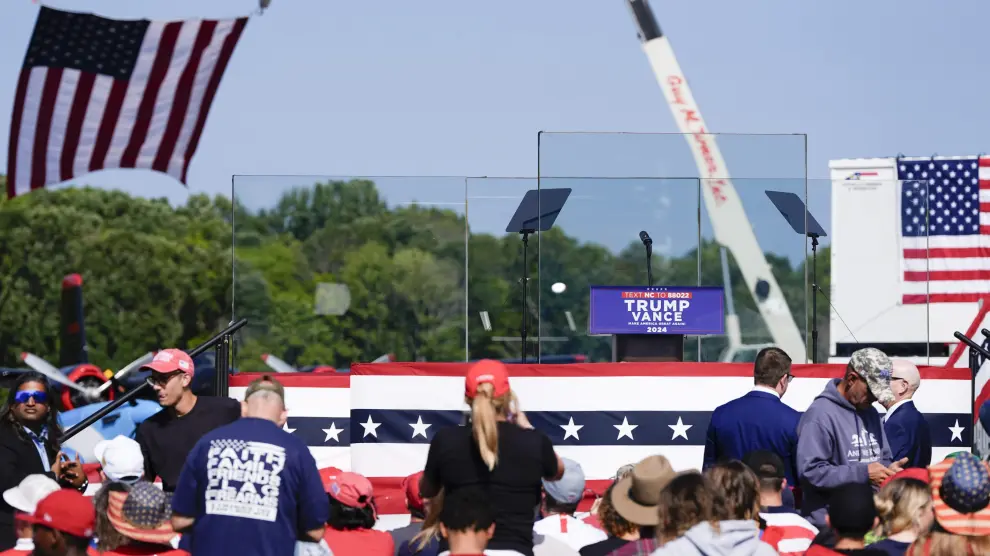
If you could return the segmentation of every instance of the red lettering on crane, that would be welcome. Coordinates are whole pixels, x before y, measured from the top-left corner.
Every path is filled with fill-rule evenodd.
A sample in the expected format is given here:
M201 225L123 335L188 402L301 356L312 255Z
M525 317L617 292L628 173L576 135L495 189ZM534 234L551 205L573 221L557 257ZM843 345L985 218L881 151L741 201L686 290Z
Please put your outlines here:
M680 86L684 81L678 76L674 75L667 78L668 85L671 87L671 92L674 99L673 104L683 105L687 104L684 100L681 94L681 90Z
M701 121L695 110L685 109L681 109L681 112L684 117L684 121L688 123L693 122L700 123Z
M727 184L724 179L709 179L719 174L719 166L712 151L709 137L697 110L692 108L682 108L679 112L684 126L691 134L696 144L704 164L704 172L708 178L704 182L712 195L717 207L722 205L728 200L725 191ZM672 103L678 105L688 105L683 96L683 91L681 87L684 81L680 76L670 75L666 80L671 91Z

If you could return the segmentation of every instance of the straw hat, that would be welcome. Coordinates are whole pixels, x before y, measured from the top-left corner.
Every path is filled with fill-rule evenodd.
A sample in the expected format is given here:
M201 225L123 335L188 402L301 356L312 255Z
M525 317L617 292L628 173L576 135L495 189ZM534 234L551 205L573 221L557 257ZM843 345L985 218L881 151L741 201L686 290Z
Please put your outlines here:
M983 536L990 535L990 468L970 453L965 452L954 458L945 460L930 467L931 488L936 519L939 525L950 533L967 536Z
M122 535L130 539L153 544L168 544L176 534L171 525L171 509L167 495L160 489L151 483L143 481L137 483L127 492L110 492L107 517L115 529Z

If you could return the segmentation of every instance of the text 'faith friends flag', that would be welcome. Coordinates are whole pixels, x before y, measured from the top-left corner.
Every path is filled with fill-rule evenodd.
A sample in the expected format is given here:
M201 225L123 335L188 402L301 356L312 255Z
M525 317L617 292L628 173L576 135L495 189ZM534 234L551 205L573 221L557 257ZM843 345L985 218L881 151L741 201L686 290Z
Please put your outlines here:
M140 168L164 172L185 184L189 163L197 148L210 108L228 62L248 19L171 21L117 20L41 7L16 86L9 142L7 181L8 198L101 169Z
M896 161L899 186L902 283L902 304L975 302L990 295L990 157L962 157L903 158Z

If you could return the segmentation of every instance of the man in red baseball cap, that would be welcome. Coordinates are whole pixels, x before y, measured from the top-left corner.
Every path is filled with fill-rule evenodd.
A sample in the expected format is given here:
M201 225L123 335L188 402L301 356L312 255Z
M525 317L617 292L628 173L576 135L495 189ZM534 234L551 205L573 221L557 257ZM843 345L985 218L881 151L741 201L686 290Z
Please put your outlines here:
M242 415L239 401L223 397L198 397L190 388L195 372L195 366L189 355L179 349L166 349L157 353L152 361L140 370L150 372L146 380L154 390L163 409L142 423L137 429L136 438L144 455L145 480L152 481L157 477L161 479L163 489L167 492L174 492L184 462L197 441L210 431L237 420Z
M62 489L47 496L38 503L33 514L18 516L24 522L33 524L34 556L85 556L94 533L95 523L95 511L92 502L76 490Z

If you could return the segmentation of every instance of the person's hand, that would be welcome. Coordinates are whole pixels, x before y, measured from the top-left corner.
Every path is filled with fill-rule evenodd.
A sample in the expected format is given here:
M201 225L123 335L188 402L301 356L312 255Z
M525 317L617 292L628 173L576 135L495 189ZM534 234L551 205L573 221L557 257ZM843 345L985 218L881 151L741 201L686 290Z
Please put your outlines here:
M869 479L873 484L880 485L889 477L896 473L891 469L878 462L869 463L868 469L869 475Z
M529 422L528 418L523 411L519 411L518 413L514 415L513 420L514 423L521 428L526 429L534 429L533 425Z
M888 468L895 473L897 473L903 470L903 466L907 464L909 458L905 457L891 464L892 465Z
M56 475L59 479L70 484L76 488L80 488L86 480L86 476L82 467L82 463L77 452L74 460L70 460L63 454L59 454L64 458L64 462L60 466L60 473Z
M63 467L66 461L67 461L67 457L65 453L61 451L59 451L56 456L54 462L51 467L51 472L55 475L56 479L60 478L62 474Z
M598 510L600 506L602 499L603 498L595 496L597 497L596 498L591 507L589 511L590 515L597 515Z

